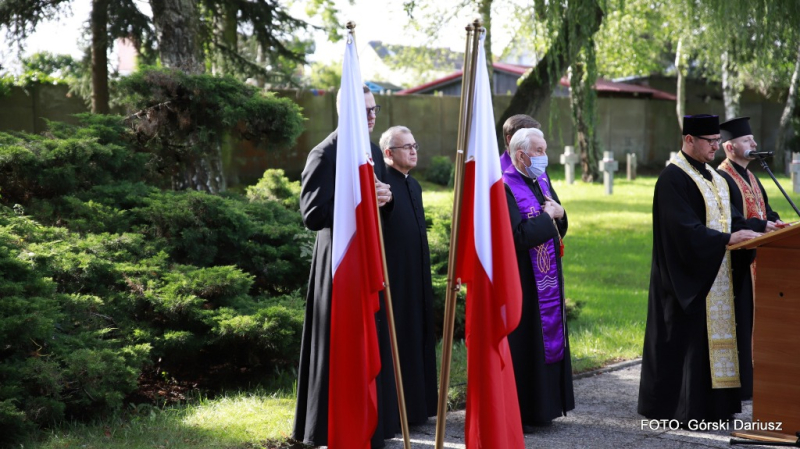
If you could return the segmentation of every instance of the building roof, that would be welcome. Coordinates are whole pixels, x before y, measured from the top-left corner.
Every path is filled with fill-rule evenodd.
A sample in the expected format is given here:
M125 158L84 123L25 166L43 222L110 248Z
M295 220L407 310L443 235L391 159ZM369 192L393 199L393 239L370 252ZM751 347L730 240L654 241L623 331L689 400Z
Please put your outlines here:
M598 78L595 84L595 90L599 93L601 92L613 95L627 96L651 98L655 99L671 101L676 101L676 96L667 92L646 86L613 81L601 78ZM561 86L569 87L569 82L566 78L562 78L560 82Z
M397 95L403 95L423 93L427 93L433 91L450 84L460 82L461 78L463 74L463 70L459 70L443 77L424 84L396 92ZM494 69L501 72L506 72L510 74L520 76L526 72L529 68L524 66L497 62L493 64Z
M595 89L598 93L607 96L639 97L670 101L676 101L676 95L646 86L617 82L601 78L595 82ZM460 82L463 74L462 69L451 74L430 82L396 92L397 95L420 94L430 93L443 87ZM528 71L530 67L520 65L495 62L493 65L495 71L504 72L511 75L521 76ZM566 78L562 78L559 85L569 88L569 82Z

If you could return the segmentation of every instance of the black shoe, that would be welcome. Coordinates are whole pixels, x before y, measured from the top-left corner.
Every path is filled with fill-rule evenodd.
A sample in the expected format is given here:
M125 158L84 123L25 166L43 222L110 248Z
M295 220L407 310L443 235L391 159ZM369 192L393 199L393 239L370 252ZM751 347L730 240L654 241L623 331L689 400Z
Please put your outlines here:
M552 421L539 421L537 422L533 422L530 424L526 424L522 425L524 434L529 434L534 433L543 428L552 426Z

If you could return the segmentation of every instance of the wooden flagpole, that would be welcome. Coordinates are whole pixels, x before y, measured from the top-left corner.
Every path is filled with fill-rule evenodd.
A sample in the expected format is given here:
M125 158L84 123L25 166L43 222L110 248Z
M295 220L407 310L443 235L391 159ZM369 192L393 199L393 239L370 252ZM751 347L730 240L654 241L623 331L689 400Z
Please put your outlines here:
M396 332L390 288L389 276L386 258L382 225L380 214L380 207L376 208L377 214L377 221L379 230L380 248L384 281L384 295L387 319L391 343L393 363L401 427L404 443L404 449L411 449L410 438L402 378ZM349 21L346 26L355 46L355 22ZM375 190L376 206L377 204L377 190ZM374 161L374 163L382 163L382 161Z
M467 148L472 116L474 98L475 78L480 33L482 32L480 20L476 20L465 28L467 33L462 82L459 121L459 128L457 138L457 148L454 179L454 203L451 218L451 235L448 268L443 337L442 344L440 382L435 440L435 449L442 449L444 441L447 407L447 399L451 364L455 314L457 295L461 288L461 279L455 279L459 234L459 224L461 212L464 179L465 155Z

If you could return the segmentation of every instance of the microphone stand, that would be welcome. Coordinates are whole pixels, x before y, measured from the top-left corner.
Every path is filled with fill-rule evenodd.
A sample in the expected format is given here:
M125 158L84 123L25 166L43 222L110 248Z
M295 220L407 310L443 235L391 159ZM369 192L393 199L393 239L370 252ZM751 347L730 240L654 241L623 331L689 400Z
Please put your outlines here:
M786 199L790 204L796 213L800 216L800 211L797 206L796 206L782 187L770 169L766 161L766 156L756 156L756 159L758 159L761 165L771 177Z

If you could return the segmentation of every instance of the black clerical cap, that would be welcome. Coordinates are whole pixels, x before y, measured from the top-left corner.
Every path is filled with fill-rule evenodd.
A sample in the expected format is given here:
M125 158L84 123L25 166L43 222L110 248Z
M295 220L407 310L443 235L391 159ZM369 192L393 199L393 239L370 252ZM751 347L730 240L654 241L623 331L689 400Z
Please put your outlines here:
M752 135L751 128L749 122L749 117L738 117L727 121L719 125L722 142L724 142L743 136Z
M683 135L693 135L697 136L710 135L714 135L720 132L719 118L717 115L699 114L698 115L684 116L683 119Z

